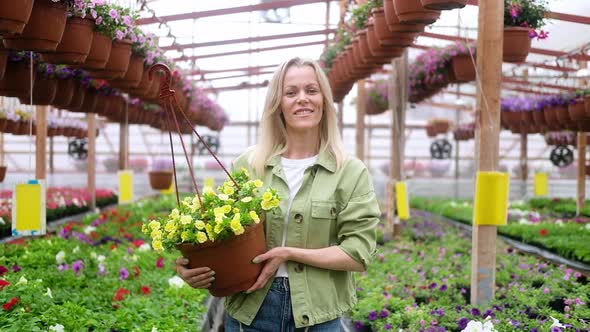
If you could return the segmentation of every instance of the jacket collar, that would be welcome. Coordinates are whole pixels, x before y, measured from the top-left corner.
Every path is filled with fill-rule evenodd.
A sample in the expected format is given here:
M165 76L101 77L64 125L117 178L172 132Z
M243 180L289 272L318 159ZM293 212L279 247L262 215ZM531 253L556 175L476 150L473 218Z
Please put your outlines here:
M317 161L314 165L318 165L329 171L333 174L336 170L336 161L332 154L326 149L322 149L319 154ZM281 157L280 155L276 155L269 159L266 164L267 167L273 167L273 169L280 165Z

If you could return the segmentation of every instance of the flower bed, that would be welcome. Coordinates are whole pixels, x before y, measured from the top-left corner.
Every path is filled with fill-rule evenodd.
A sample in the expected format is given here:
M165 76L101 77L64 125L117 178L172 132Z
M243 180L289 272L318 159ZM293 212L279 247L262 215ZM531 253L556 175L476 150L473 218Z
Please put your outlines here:
M160 201L138 203L124 208L113 209L100 215L89 216L82 221L68 224L57 235L31 240L18 240L11 244L0 244L0 301L3 305L0 315L0 331L60 331L191 331L198 330L206 309L204 302L208 295L206 291L192 289L185 285L172 268L178 253L158 254L141 238L140 226L144 219L174 205L176 200L168 198Z
M466 327L471 320L482 322L488 317L497 331L564 331L558 325L567 326L566 331L586 331L590 328L588 303L590 290L586 277L569 269L549 265L536 258L520 254L500 243L497 258L496 283L497 287L495 299L486 306L470 306L470 295L471 237L470 233L418 216L407 222L402 237L379 248L377 259L358 280L359 303L351 315L358 331L467 331Z
M586 245L590 240L590 219L585 217L573 218L575 211L575 204L573 200L561 199L533 199L527 203L519 202L512 204L508 217L508 224L498 228L499 234L507 236L516 240L534 245L559 255L565 258L581 262L590 265L590 248ZM447 199L438 199L412 198L411 203L412 207L431 212L471 225L472 221L473 208L471 203L467 201L459 202ZM586 207L585 213L590 212Z

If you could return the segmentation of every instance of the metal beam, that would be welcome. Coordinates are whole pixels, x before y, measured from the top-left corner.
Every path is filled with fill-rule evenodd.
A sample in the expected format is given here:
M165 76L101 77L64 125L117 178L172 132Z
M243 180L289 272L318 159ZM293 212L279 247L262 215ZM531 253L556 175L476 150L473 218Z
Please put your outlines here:
M272 65L267 65L255 67L251 67L233 68L226 69L206 70L202 70L202 69L191 71L193 72L188 73L189 76L192 75L213 74L212 73L232 72L237 71L246 71L255 73L261 69L278 67L281 64L274 64Z
M196 43L186 44L175 44L168 46L159 48L164 51L171 50L181 50L189 48L193 48L214 46L231 44L242 43L248 43L280 39L289 38L293 38L310 36L317 35L323 35L337 32L335 29L321 29L323 30L318 30L285 34L270 35L266 36L252 37L242 38L226 40L222 40L207 42Z
M226 76L210 78L203 78L202 76L201 80L210 81L226 79L244 77L249 77L259 75L272 74L275 72L273 71L261 71L259 72L254 72L245 74L241 74Z
M142 25L175 21L181 20L196 19L200 18L225 15L256 11L264 11L281 8L318 3L324 3L330 0L280 0L252 5L224 8L180 14L163 16L160 17L154 16L150 18L143 18L136 21L136 25Z
M529 86L533 86L545 88L549 88L568 91L575 91L578 90L574 87L569 87L551 84L543 83L539 83L521 80L519 80L512 78L504 76L501 81L508 83L521 84Z
M266 81L266 82L254 84L243 83L238 85L232 86L215 87L207 88L204 89L205 92L216 92L227 91L242 90L247 89L262 88L268 86L268 81Z
M321 45L325 43L325 41L316 41L313 42L294 44L276 46L272 47L251 49L246 49L237 51L217 53L208 54L191 56L187 56L175 58L171 59L172 61L179 62L196 60L206 58L228 56L232 55L258 53L262 52L282 49Z

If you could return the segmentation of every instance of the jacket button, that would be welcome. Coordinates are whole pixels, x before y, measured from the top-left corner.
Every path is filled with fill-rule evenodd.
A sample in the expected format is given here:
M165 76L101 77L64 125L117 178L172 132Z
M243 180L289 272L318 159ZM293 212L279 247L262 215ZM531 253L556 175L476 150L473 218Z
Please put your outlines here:
M295 270L295 272L299 273L303 272L304 268L304 264L298 263L294 270Z
M330 212L332 216L336 216L336 208L334 207L333 206L330 210Z
M302 215L298 213L299 214L297 214L294 216L296 224L297 223L302 223L303 219L303 216Z
M309 322L309 317L307 315L303 315L302 318L302 323L304 324L308 324Z

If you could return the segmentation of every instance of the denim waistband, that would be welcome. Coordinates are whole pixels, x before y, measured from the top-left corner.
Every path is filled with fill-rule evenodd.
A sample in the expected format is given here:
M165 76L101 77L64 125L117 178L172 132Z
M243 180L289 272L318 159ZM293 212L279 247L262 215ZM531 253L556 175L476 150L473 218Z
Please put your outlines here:
M271 289L284 292L288 292L289 290L289 281L287 277L275 277L272 284Z

